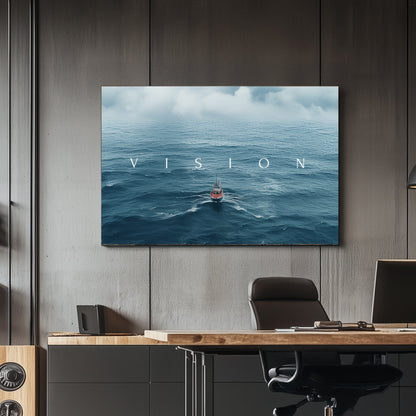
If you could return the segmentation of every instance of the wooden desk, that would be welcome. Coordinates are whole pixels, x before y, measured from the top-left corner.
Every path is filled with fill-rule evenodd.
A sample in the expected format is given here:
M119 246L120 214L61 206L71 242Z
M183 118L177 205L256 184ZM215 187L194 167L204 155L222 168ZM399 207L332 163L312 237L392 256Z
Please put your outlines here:
M206 384L205 353L213 353L258 352L259 347L269 347L275 350L289 351L300 350L335 350L339 352L355 352L370 351L375 353L396 352L416 352L416 332L399 332L397 328L379 328L374 331L298 332L285 333L274 331L189 331L154 330L145 331L145 337L170 345L176 345L185 351L185 374L188 374L185 379L186 390L185 399L186 416L206 416L207 391Z
M389 346L390 350L400 346L403 351L416 349L416 332L398 332L397 328L388 328L382 327L373 332L346 331L342 332L307 332L279 333L275 331L258 331L254 330L234 331L192 330L146 330L144 335L128 334L84 335L76 333L50 333L48 339L48 345L164 345L211 346L226 347L262 346L291 347L295 346L304 347L317 347L328 346L339 347L343 346L362 347L382 347ZM406 324L396 324L404 328Z
M371 331L307 332L280 333L275 331L259 331L255 330L243 331L192 331L146 330L143 337L171 345L185 346L196 350L200 347L219 347L226 348L230 347L269 346L284 349L303 349L329 347L333 349L352 349L358 351L368 350L393 351L401 352L406 351L416 351L416 332L399 332L397 328L384 328Z
M64 347L66 355L58 355L60 363L67 361L70 372L56 384L52 384L54 388L61 388L60 392L67 391L66 383L71 382L75 393L78 381L84 382L93 380L99 386L105 386L108 373L117 374L117 383L129 383L128 370L119 377L119 368L130 368L132 361L136 369L149 367L146 354L140 351L141 347L170 345L185 347L185 382L187 388L184 403L187 410L186 416L212 416L212 408L205 406L212 390L213 386L209 371L209 365L204 367L205 353L258 354L258 347L269 346L274 349L288 350L332 349L349 352L360 351L383 352L387 351L416 352L416 333L397 332L397 329L382 328L375 332L313 332L279 333L272 331L146 331L145 336L130 334L109 334L101 336L60 333L49 334L48 345L62 352L61 346L75 346L74 350L79 350L80 346L91 346L86 358L94 356L91 366L80 365L78 361L72 364L78 353L69 353L74 349ZM111 406L114 398L124 403L132 403L126 406L133 415L150 394L144 390L133 396L123 387L106 402ZM110 346L140 346L136 349L130 349L129 354L123 353L119 358L116 351L112 356L103 351L95 352L105 345ZM71 403L70 395L62 393L58 396L54 393L48 396L55 398L52 407L61 409ZM105 368L105 376L94 378L94 368ZM147 385L148 379L144 376L138 381L138 386ZM100 395L96 395L97 406L104 402ZM64 400L58 406L56 396ZM65 414L54 411L54 414ZM110 347L114 352L117 348ZM153 356L160 356L161 352Z

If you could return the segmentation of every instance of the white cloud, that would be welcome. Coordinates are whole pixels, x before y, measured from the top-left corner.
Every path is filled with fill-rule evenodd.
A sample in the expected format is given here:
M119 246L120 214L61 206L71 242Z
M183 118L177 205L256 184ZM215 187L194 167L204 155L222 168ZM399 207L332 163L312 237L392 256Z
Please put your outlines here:
M338 87L155 87L102 87L103 120L122 120L126 121L185 119L239 119L265 121L324 120L337 121L338 115Z

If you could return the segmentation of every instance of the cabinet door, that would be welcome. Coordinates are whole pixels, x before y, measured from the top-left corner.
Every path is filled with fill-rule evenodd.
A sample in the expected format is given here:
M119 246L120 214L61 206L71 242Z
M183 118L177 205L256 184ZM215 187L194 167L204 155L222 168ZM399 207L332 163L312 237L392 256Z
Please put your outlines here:
M157 382L169 383L184 382L184 352L176 349L175 347L169 346L157 346L155 347L150 347L150 380L152 383Z
M183 416L185 411L184 398L185 391L184 387L184 383L151 383L151 409L150 416L162 416L166 415L173 416Z
M48 382L88 382L92 383L97 382L131 382L136 383L149 381L149 347L145 346L50 346L48 349Z
M293 404L303 399L303 396L292 395L281 393L273 393L268 390L266 383L262 382L258 383L215 383L214 388L214 416L228 416L231 414L242 416L270 416L275 407L285 406ZM309 403L303 408L299 409L296 416L308 416L321 415L323 412L323 403Z
M149 383L49 383L48 402L48 416L105 416L124 415L149 416Z

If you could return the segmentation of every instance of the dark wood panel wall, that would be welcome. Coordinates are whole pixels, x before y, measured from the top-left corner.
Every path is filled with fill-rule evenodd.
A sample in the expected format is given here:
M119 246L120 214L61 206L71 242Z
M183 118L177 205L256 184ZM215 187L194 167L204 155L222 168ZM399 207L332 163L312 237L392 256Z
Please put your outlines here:
M76 0L63 3L55 0L39 0L39 41L39 76L40 216L39 221L40 279L39 284L41 341L45 343L45 333L62 328L77 331L76 304L106 304L118 313L118 330L130 332L149 326L149 248L101 248L101 194L101 85L144 85L148 84L149 52L149 10L147 0L96 0L90 1Z
M250 0L178 1L154 0L151 4L151 83L158 85L319 85L319 1L309 0L255 2ZM247 289L249 281L255 277L279 274L287 276L309 276L319 285L319 247L259 247L161 248L152 248L151 267L152 274L151 311L151 327L190 328L246 328L250 326L250 313L247 301ZM229 313L231 304L233 312Z
M0 342L16 344L28 344L33 341L34 331L33 287L35 283L34 268L37 262L34 257L35 251L33 231L36 223L33 189L35 184L34 149L33 61L32 48L33 41L31 28L32 2L27 0L2 1L0 3L0 147L0 310Z
M251 325L247 299L247 283L256 276L280 275L310 277L316 282L330 317L346 320L369 319L375 261L379 258L416 256L416 194L406 192L407 171L416 161L414 116L415 1L398 0L265 0L261 2L250 0L102 0L80 1L37 0L37 17L39 186L39 246L38 305L31 311L33 247L28 246L32 225L30 192L34 178L26 163L31 160L30 111L30 66L28 62L28 0L14 0L12 26L13 42L13 140L12 157L8 159L7 122L3 109L7 107L8 74L3 60L7 55L7 25L0 24L0 130L0 212L2 224L8 224L9 190L17 203L12 212L12 246L0 245L0 285L12 291L12 325L0 322L0 341L10 327L14 343L29 342L31 327L44 345L46 331L77 331L75 304L99 302L117 311L119 330L140 331L146 327L179 328L247 328ZM100 85L147 85L340 85L340 210L341 244L337 247L100 247L100 143ZM7 11L7 1L0 0L0 11ZM12 249L12 266L9 270L8 248ZM10 190L8 168L10 160L12 176ZM34 319L39 312L39 326ZM6 14L0 13L2 23Z
M407 212L407 163L406 158L407 136L407 1L337 1L323 0L322 5L321 47L322 59L321 73L323 85L340 85L340 172L341 242L340 247L326 247L322 249L321 276L322 300L331 317L344 320L371 319L371 306L375 263L378 258L406 258Z
M408 110L407 114L408 132L408 170L410 171L416 163L416 1L410 0L408 8ZM409 191L408 198L408 254L409 258L416 258L416 193Z
M8 92L8 9L6 0L1 0L0 3L0 150L0 234L0 317L0 344L7 344L9 333L8 310L8 292L7 290L9 282L8 275L8 265L9 261L8 252L8 229L9 173L9 145L8 122L9 107Z
M181 0L173 2L164 0L151 0L151 84L156 85L319 85L319 0L265 1L260 3L250 0L199 0L195 1Z

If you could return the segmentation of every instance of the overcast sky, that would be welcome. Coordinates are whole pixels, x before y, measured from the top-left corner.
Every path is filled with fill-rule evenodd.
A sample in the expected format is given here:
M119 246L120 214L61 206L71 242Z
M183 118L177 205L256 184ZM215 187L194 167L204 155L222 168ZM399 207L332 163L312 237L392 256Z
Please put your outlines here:
M266 121L288 121L305 120L328 121L338 122L338 87L160 87L153 86L149 87L102 87L102 101L103 121L107 122L112 120L127 121L193 119L217 120L222 119L236 119Z

